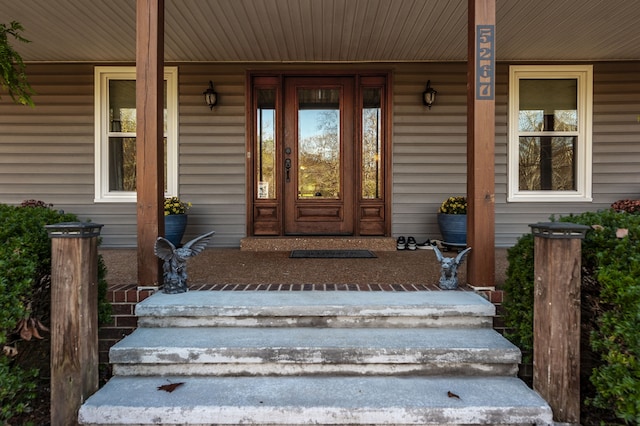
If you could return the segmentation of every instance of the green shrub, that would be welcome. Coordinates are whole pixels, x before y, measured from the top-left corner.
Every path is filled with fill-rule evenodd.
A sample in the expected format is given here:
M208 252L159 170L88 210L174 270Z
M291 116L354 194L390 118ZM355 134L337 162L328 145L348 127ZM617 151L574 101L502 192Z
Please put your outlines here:
M49 321L50 313L51 242L44 226L48 224L79 221L76 216L53 210L50 205L37 201L29 200L19 207L0 204L0 252L0 349L0 396L0 424L25 410L33 396L38 370L29 365L20 365L20 357L16 357L19 341L36 337L47 328L41 324ZM106 300L107 283L104 279L106 272L104 264L100 258L99 267L99 311L101 320L110 319L110 306Z
M532 234L526 234L518 239L517 244L507 250L508 265L506 273L507 277L504 284L505 298L503 305L505 310L504 315L505 322L509 330L506 334L509 339L523 351L523 363L531 363L533 350L533 305L534 283L534 239Z
M591 381L597 392L587 401L598 408L611 408L618 417L631 424L640 424L640 330L638 326L640 319L640 215L610 210L596 215L588 214L566 219L577 223L598 225L594 231L588 233L585 243L586 250L583 261L594 270L600 289L599 305L601 312L597 312L597 327L591 333L591 348L599 356L600 364L591 373ZM627 230L622 234L618 234L619 229Z
M558 220L590 226L582 245L582 312L583 330L588 333L592 352L582 357L583 376L590 376L591 388L584 394L587 403L599 408L612 411L618 418L632 424L640 424L640 331L637 325L640 321L640 215L630 213L638 210L621 209L617 211L611 209L595 213L591 212L563 217ZM509 265L505 285L505 322L513 331L506 335L526 353L533 350L533 236L525 235L508 252ZM590 358L594 359L594 365L584 361Z

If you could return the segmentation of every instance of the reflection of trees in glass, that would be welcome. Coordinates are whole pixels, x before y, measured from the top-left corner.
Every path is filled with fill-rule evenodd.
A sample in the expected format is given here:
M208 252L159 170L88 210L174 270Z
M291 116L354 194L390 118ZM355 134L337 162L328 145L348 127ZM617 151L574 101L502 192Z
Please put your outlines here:
M128 138L122 138L122 165L121 169L122 189L124 191L136 191L136 137L130 137ZM120 110L120 119L121 131L124 133L136 133L136 110L132 108L124 108Z
M373 199L380 197L380 146L381 142L380 137L380 108L364 108L362 116L362 129L363 133L362 138L362 198Z
M136 137L125 137L123 138L110 138L109 154L110 158L109 165L110 165L109 178L110 180L109 189L113 191L136 191ZM167 139L163 138L164 150L164 172L165 182L164 189L167 189L166 179L167 163Z
M545 115L542 111L537 110L533 111L521 111L519 118L520 131L533 134L520 136L519 141L519 190L575 190L575 165L574 161L577 137L572 135L562 136L557 132L575 132L577 128L577 115L575 110L557 111L553 114Z
M275 130L274 126L275 120L275 109L258 109L258 127L257 131L258 139L258 150L259 160L257 163L257 176L258 182L266 182L268 186L267 196L259 195L260 198L275 198L275 192L276 188L275 181L276 166L275 161L276 156L275 137Z
M299 126L315 126L315 132L307 133L299 132L298 163L299 161L298 191L301 198L309 197L340 198L340 136L339 132L340 118L339 110L301 110L299 112ZM305 132L309 130L305 128Z

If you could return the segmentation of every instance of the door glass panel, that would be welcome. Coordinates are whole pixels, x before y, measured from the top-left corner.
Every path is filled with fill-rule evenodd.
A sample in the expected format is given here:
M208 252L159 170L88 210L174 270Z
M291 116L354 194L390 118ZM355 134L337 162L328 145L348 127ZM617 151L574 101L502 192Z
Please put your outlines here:
M259 89L257 92L256 130L257 140L257 160L256 164L257 190L257 199L272 199L276 198L276 184L275 180L276 174L275 116L275 102L276 94L275 89Z
M365 199L376 199L381 198L381 175L382 171L380 162L381 158L381 146L382 142L381 137L381 92L380 88L368 88L362 90L363 96L362 123L362 197Z
M340 89L298 89L298 199L336 199L340 198L340 107Z

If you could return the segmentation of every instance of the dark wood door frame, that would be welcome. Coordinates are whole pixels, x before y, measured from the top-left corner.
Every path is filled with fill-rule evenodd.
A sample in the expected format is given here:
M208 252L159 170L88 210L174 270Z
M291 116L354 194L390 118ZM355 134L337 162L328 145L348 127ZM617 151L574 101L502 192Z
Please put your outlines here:
M391 80L389 71L347 71L331 69L311 72L274 72L262 71L248 72L246 82L247 104L247 153L246 157L247 197L247 236L285 236L284 164L285 156L285 125L284 108L286 100L284 90L286 80L290 78L299 78L346 77L354 80L353 131L355 141L351 163L354 171L353 192L351 199L353 203L353 230L342 235L363 236L391 236L391 228ZM361 189L362 139L362 111L363 107L362 92L368 88L379 89L381 94L379 119L381 124L380 141L380 194L373 198L364 197ZM270 194L268 198L258 196L257 172L258 138L256 134L258 103L258 90L272 88L276 93L274 102L277 151L275 155L276 171L275 175L284 177L274 184L275 192ZM339 231L330 235L341 235Z

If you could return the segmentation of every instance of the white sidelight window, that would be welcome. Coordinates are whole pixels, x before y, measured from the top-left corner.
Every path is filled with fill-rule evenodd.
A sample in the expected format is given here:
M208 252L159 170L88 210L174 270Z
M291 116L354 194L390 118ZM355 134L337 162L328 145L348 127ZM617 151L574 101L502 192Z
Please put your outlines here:
M509 188L508 201L540 201L544 202L591 201L592 169L592 105L593 69L591 65L566 66L562 65L524 65L510 67L509 106Z
M95 202L132 202L136 200L136 67L106 67L95 67ZM168 196L177 194L178 179L177 102L177 67L166 67L164 75L164 124L165 192Z

